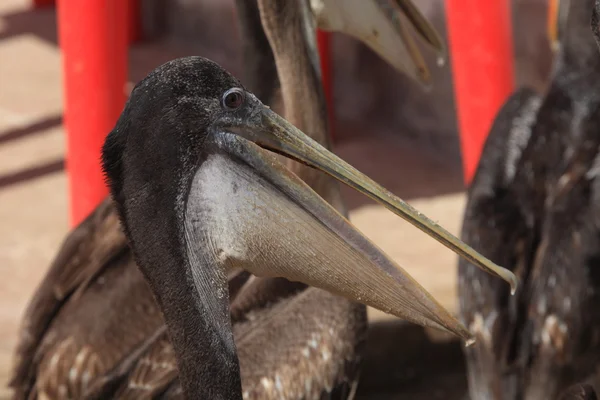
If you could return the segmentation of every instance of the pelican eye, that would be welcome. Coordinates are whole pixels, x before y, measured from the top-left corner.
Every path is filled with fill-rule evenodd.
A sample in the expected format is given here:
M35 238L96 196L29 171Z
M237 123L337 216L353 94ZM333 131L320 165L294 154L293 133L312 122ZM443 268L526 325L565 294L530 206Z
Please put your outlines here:
M223 107L227 110L235 110L239 108L243 103L245 98L243 90L239 88L234 88L227 90L224 94L222 98L222 103Z

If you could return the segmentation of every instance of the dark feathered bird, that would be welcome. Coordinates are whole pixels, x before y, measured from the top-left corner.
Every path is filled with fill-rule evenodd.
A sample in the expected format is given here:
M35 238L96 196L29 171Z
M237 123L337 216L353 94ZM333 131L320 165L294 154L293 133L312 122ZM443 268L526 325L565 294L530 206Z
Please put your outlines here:
M403 203L263 105L234 78L215 64L198 56L174 61L161 66L137 85L115 129L109 134L103 149L103 163L114 198L137 263L152 290L163 313L177 362L182 390L186 398L243 398L238 358L231 325L226 271L241 268L259 276L278 276L316 286L424 325L447 330L469 340L470 334L422 288L354 228L337 212L264 148L286 155L321 170L377 199L404 216ZM315 335L304 346L305 358L314 365L309 353L315 349L321 361L328 362L333 348L323 342L324 336ZM247 335L267 336L273 341L288 327L279 320L280 330L256 330L238 335L237 346L242 348ZM261 385L282 396L279 376L261 378ZM270 353L263 346L254 356L264 357ZM299 382L304 390L314 382ZM295 364L289 368L296 371L303 366ZM290 321L299 317L291 313Z
M597 158L600 135L600 54L590 27L594 0L562 1L558 9L558 52L551 80L545 94L541 97L526 89L514 94L499 113L486 143L477 173L469 192L462 233L463 240L494 261L511 269L521 281L521 288L513 298L508 295L508 291L464 261L459 262L460 318L478 338L477 344L465 350L468 364L470 393L472 399L552 399L569 386L591 375L600 359L600 314L597 310L600 281L600 254L598 201Z
M175 356L160 313L149 288L137 269L111 202L107 201L71 234L30 305L24 320L13 384L18 398L30 396L69 398L91 397L102 398L176 397L181 395ZM357 355L365 325L364 307L317 289L306 289L305 285L278 278L259 278L232 271L229 282L230 310L246 398L312 398L326 393L335 398L347 398L355 384ZM246 51L258 50L258 55L250 66L249 83L284 110L287 117L325 145L327 140L324 105L320 86L315 45L306 2L260 1L262 19L267 35L262 32L260 16L251 3L240 1ZM141 123L164 114L164 105L157 101L161 96L154 91L157 85L169 92L169 83L177 89L174 99L186 98L179 91L197 89L200 93L207 83L204 75L190 75L189 65L176 62L160 69L141 84L112 136L123 137L122 132L149 129ZM293 163L289 167L326 199L343 211L336 185L321 172ZM174 126L189 119L200 105L183 102L173 109L181 119L166 118ZM165 165L158 173L170 175L169 168L182 161L177 156L180 147L164 148ZM119 171L122 160L133 160L128 154L112 159L110 150L106 161L113 171ZM318 14L322 18L335 9L326 3ZM113 185L127 179L112 174ZM157 143L145 141L142 146L148 149ZM145 170L144 175L157 173L153 167ZM123 199L116 198L120 205L126 208ZM279 72L280 82L272 73ZM369 18L358 21L373 23Z

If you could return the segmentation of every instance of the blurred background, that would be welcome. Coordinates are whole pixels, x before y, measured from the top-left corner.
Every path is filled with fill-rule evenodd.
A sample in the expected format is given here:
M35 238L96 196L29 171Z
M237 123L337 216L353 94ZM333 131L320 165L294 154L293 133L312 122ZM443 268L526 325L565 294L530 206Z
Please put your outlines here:
M63 78L60 49L58 43L56 11L54 7L33 8L31 0L0 0L0 271L0 399L9 395L5 388L20 317L32 292L43 276L70 226L67 178L64 171L65 137L63 126ZM464 186L450 61L439 67L431 52L425 52L433 73L433 88L428 92L394 70L359 42L337 34L331 34L334 120L334 149L339 155L457 235L464 205ZM235 75L242 76L241 54L233 0L150 0L140 2L142 39L132 44L129 51L129 72L127 90L158 65L179 56L200 55L213 59ZM447 307L455 311L456 257L447 249L350 189L343 188L353 223L406 269ZM511 5L514 46L515 88L525 84L541 91L550 69L552 55L546 38L547 0L513 0ZM446 40L445 12L443 0L416 0L418 6ZM381 315L371 313L371 319L386 319Z

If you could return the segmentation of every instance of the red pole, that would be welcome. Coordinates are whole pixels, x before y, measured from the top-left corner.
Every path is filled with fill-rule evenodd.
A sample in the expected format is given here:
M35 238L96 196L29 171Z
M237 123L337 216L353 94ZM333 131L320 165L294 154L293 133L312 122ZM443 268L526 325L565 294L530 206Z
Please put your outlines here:
M320 60L322 77L322 81L324 89L327 105L330 133L333 139L334 135L333 133L335 112L332 98L333 94L333 85L331 71L330 33L321 30L317 30L317 43L320 55Z
M94 0L78 1L58 0L59 39L63 57L64 101L65 114L64 118L67 137L67 158L66 163L69 182L71 212L70 219L71 225L76 225L87 216L108 193L101 170L100 161L100 151L106 134L113 128L126 100L125 87L127 72L128 13L126 0Z
M497 111L513 90L514 80L510 4L510 0L447 0L446 5L447 21L450 43L455 95L462 152L465 182L469 184L477 167L482 147Z

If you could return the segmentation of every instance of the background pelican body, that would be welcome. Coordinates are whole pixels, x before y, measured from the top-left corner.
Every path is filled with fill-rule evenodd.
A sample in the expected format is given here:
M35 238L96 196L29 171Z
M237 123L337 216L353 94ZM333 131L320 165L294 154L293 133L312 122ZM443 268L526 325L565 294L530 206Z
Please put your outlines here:
M558 25L548 30L558 52L547 91L541 97L527 88L514 94L499 113L488 138L476 176L471 188L461 237L493 260L512 269L523 283L522 290L512 299L503 289L463 261L459 262L459 287L461 318L480 339L474 347L466 350L471 398L510 399L514 398L537 399L555 398L570 385L594 376L598 361L600 315L596 312L600 285L597 278L598 262L598 183L596 170L600 127L600 55L597 43L597 18L592 18L594 1L563 0L553 8L559 14L549 19Z

